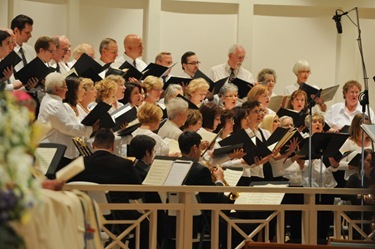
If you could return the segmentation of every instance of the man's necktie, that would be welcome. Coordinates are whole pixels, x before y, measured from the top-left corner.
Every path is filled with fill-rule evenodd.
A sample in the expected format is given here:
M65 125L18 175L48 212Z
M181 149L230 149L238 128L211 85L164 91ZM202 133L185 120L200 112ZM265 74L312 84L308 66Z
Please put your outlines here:
M19 51L21 55L21 56L24 66L26 66L27 62L24 52L22 47L20 47Z
M56 66L56 71L59 73L61 73L59 64L57 61Z
M230 68L230 72L231 71L228 79L228 83L231 83L235 77L234 71L236 70L232 68Z
M133 66L136 68L137 68L135 59L133 62Z

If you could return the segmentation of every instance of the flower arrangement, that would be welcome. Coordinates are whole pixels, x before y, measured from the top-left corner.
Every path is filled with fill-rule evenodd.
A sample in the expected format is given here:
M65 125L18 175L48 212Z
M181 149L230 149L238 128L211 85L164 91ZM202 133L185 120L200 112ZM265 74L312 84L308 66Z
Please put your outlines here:
M40 181L34 178L32 173L33 167L33 155L37 144L32 142L33 130L34 129L30 117L30 112L28 108L19 104L17 98L10 92L0 91L0 248L18 248L22 247L22 239L18 238L10 226L10 221L14 221L24 223L28 221L28 211L38 200L40 185ZM16 236L16 240L12 239Z

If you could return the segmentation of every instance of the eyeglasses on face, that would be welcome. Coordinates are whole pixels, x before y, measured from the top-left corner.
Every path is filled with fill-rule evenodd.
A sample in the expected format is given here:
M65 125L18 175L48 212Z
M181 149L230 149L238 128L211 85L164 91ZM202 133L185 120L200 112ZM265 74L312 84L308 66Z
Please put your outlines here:
M192 61L194 62L189 62L185 64L192 65L197 65L201 63L200 61Z

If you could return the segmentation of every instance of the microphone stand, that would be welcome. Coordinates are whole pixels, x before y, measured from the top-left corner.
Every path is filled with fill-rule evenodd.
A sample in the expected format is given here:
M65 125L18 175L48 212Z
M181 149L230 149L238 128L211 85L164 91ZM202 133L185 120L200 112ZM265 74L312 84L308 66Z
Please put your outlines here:
M300 113L302 116L308 109L309 111L309 148L309 170L308 174L309 182L309 187L312 187L312 109L315 105L316 103L315 101L317 97L321 97L320 96L322 89L319 89L319 90L315 95L310 101L308 104Z
M369 93L367 72L365 63L364 58L363 49L362 45L361 32L359 20L358 7L354 7L354 8L348 11L345 15L353 10L355 10L356 14L356 19L357 23L355 23L348 17L357 28L358 33L358 37L357 39L361 60L363 75L365 90L359 96L359 101L362 106L362 124L363 124L365 120L366 108L367 105L368 119L371 124L370 109L370 108L368 100ZM361 177L361 187L364 188L364 182L365 178L364 169L364 154L365 140L365 136L364 132L362 132L362 136L361 157L361 169L360 173ZM364 217L364 213L362 211L361 213L361 220L363 221ZM361 198L361 206L365 205L364 204L364 200L365 199ZM371 146L372 144L372 150L374 150L374 145L372 141ZM361 230L363 230L363 223L361 223Z

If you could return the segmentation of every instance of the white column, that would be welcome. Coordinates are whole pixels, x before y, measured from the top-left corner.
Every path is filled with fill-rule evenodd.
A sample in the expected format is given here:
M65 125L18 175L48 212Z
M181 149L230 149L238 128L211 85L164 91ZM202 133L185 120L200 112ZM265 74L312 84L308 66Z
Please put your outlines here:
M161 19L160 21L161 15L161 0L149 0L144 10L144 17L143 38L145 49L143 55L143 59L146 63L153 62L156 55L160 49L160 41Z

